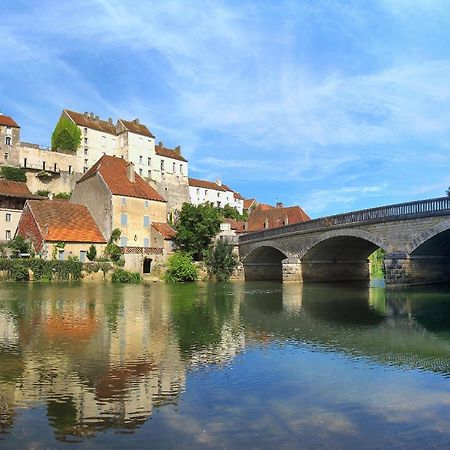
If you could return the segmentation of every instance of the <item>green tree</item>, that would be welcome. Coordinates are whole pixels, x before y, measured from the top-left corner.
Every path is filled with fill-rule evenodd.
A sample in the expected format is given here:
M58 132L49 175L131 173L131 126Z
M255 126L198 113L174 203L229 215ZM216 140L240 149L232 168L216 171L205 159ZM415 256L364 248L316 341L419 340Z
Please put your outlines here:
M230 205L226 204L223 208L220 208L220 211L223 217L233 219L239 221L243 221L247 220L248 216L246 212L242 214L240 214L238 210Z
M220 229L221 217L219 210L210 203L195 205L184 203L179 215L178 221L175 225L175 229L177 233L175 241L178 248L183 252L191 254L195 261L202 260L212 240L218 233Z
M92 244L91 245L86 253L86 257L87 257L89 261L93 261L96 259L97 255L97 251L96 247Z
M10 181L25 182L27 181L25 169L7 166L5 166L1 168L1 174L5 179Z
M168 259L168 267L166 272L165 277L167 281L176 282L189 282L196 281L198 277L198 272L196 267L193 261L191 256L185 253L180 252L176 252Z
M72 152L76 152L80 144L81 140L81 132L77 125L70 120L66 118L62 117L58 122L52 134L51 141L52 150L67 150Z
M112 231L108 244L106 246L105 251L105 255L110 258L113 262L119 262L122 256L122 252L120 248L117 244L117 243L120 238L121 234L121 229L117 228Z
M14 251L18 253L31 253L31 244L30 242L19 235L18 234L15 238L8 242L8 247Z
M234 270L237 264L238 260L232 245L224 240L220 239L213 245L209 249L205 261L209 277L212 280L221 282L228 281Z

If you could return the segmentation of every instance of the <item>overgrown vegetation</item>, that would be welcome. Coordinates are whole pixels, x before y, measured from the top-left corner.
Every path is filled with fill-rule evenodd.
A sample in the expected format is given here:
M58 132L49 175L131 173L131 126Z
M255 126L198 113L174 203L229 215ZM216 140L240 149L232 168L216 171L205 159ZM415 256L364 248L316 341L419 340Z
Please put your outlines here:
M184 203L179 215L175 228L177 235L175 239L175 243L177 247L181 252L191 254L194 260L199 261L203 260L213 238L217 235L220 230L220 225L222 217L220 211L210 203L195 205Z
M54 198L58 199L62 199L69 200L71 196L71 193L65 192L60 192L56 194L55 194Z
M168 259L168 265L167 270L165 276L166 281L173 282L189 282L196 281L198 277L198 272L197 268L194 263L192 257L188 254L180 252L176 252Z
M242 213L244 214L240 214L238 210L235 208L227 204L223 208L219 208L219 211L224 218L235 219L233 220L242 221L246 221L248 218L247 210Z
M50 192L49 190L42 190L42 189L37 191L36 190L35 195L43 197L49 197L47 196L51 193Z
M385 273L384 258L385 260L385 251L380 248L375 251L375 252L371 254L369 258L370 264L370 275L374 277L384 277Z
M19 235L15 237L7 243L7 247L11 249L14 253L27 253L32 254L32 246L30 242Z
M58 122L52 134L51 140L51 144L52 150L67 150L71 152L76 152L81 142L81 131L75 123L66 118L62 117Z
M96 247L92 244L91 245L86 253L86 256L89 261L95 261L95 260L97 256L97 251Z
M122 257L122 252L121 248L116 244L120 238L121 234L121 229L117 228L112 231L111 236L107 245L105 249L105 254L112 262L119 263Z
M233 246L224 240L218 240L214 245L210 246L205 261L209 278L213 281L224 282L229 280L237 264L238 260L236 254L234 253Z
M136 272L131 272L124 270L120 268L117 268L112 274L112 282L129 283L139 283L143 280L140 274Z
M1 169L0 173L3 178L10 181L25 182L27 181L25 169L7 166L3 166Z

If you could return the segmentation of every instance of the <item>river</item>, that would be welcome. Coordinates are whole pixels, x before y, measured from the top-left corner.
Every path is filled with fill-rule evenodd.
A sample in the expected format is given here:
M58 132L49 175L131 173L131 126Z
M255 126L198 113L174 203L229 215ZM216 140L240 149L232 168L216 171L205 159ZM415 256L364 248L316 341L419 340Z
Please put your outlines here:
M291 284L251 282L223 284L148 285L3 283L0 288L0 449L116 449L201 449L302 449L450 448L450 288L442 285L394 290L360 284Z

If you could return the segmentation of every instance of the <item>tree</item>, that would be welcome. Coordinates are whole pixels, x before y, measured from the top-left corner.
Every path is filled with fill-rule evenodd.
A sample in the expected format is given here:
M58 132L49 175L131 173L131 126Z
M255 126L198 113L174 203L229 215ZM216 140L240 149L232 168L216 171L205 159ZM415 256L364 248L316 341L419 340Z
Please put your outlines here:
M232 245L224 240L220 239L213 245L209 249L205 261L209 277L212 280L221 282L228 281L236 266L238 261Z
M230 205L226 204L223 208L220 208L220 211L224 218L228 218L233 219L239 221L243 221L247 220L248 217L246 211L242 214L240 214L238 210Z
M197 268L194 263L191 256L185 253L180 252L176 252L172 255L171 255L168 261L168 267L166 272L165 277L167 281L176 282L191 282L197 280L198 276Z
M89 261L93 261L95 260L97 256L97 252L96 248L92 243L91 245L86 253L86 257L87 257Z
M106 245L105 252L106 256L108 256L112 261L118 263L122 256L122 252L120 248L117 244L118 241L121 235L121 231L118 227L112 231L108 244Z
M7 244L9 248L18 253L31 253L31 243L18 234L16 237L15 237L10 241Z
M175 229L177 233L175 240L176 245L181 251L191 254L194 259L198 261L203 259L206 252L211 243L212 239L217 235L220 230L221 216L219 210L210 203L195 205L185 203L181 209L177 223L175 225Z
M52 150L67 150L72 152L76 152L80 144L81 140L81 132L77 125L70 120L64 117L61 117L56 126L52 134L51 141Z

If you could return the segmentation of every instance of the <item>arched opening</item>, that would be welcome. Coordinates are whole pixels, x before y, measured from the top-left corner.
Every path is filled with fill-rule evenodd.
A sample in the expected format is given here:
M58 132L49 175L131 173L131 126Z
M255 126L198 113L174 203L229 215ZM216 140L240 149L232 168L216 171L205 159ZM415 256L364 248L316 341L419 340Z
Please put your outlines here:
M245 281L262 280L282 281L282 262L287 256L283 253L275 248L267 246L263 246L254 250L247 256L243 262Z
M380 247L371 241L361 237L343 235L330 237L319 242L308 250L302 259L302 273L304 282L321 282L340 281L369 280L370 276L368 257L372 254Z
M149 274L151 273L151 269L152 259L150 258L144 258L143 263L143 274Z

